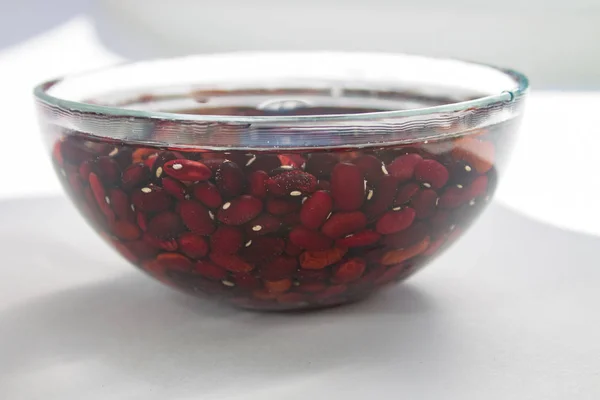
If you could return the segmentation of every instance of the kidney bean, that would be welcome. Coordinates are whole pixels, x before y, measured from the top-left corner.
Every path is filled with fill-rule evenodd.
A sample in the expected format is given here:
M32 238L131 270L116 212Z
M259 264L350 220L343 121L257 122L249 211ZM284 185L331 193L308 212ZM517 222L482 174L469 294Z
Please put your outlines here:
M416 216L415 210L409 207L407 207L400 210L393 210L386 213L377 221L376 226L377 232L384 235L398 232L410 227Z
M193 185L192 189L193 197L198 200L202 203L207 207L213 209L220 207L223 203L222 197L218 190L216 186L210 182L205 181L203 182L199 182Z
M312 175L298 170L289 170L277 174L269 178L267 182L267 188L269 193L278 196L289 196L296 197L312 193L316 190L317 179Z
M238 165L231 161L227 160L221 163L215 174L216 185L223 197L228 198L239 196L244 190L246 186L246 179L244 174Z
M367 218L361 211L354 211L352 212L340 212L332 214L330 218L326 221L321 230L325 235L333 239L337 239L359 231L365 228L367 224Z
M89 180L89 174L93 171L92 162L88 161L84 161L79 167L79 174L81 178L85 180Z
M325 221L331 212L333 205L333 201L329 193L325 191L317 191L305 201L301 208L300 215L300 220L304 226L310 229L318 229Z
M462 188L452 187L448 187L440 197L439 200L438 205L440 208L451 209L457 208L469 201L469 192Z
M271 293L282 293L286 292L291 288L292 284L290 279L280 279L282 280L272 281L266 280L264 283L265 290Z
M120 239L125 240L134 240L139 238L141 234L141 231L136 224L125 220L118 220L111 222L111 228L114 235Z
M326 283L322 282L310 282L306 283L302 283L297 286L295 290L296 290L303 293L316 293L321 292L327 289L328 287Z
M182 200L186 199L187 195L187 188L184 184L177 180L168 177L164 177L161 181L162 186L166 192L172 196L177 199Z
M69 162L69 163L78 165L83 162L93 159L94 155L93 151L88 147L86 147L84 142L73 138L70 138L60 143L60 148L61 156L62 160Z
M355 281L360 278L363 274L366 268L366 263L363 259L357 258L352 258L340 263L334 267L333 275L331 279L333 283L342 284L346 284Z
M335 246L343 248L349 248L369 246L374 244L378 242L381 236L380 234L372 230L365 230L346 236L335 241Z
M297 257L298 256L302 253L303 249L300 247L296 245L290 240L288 240L285 245L284 252L286 254L293 257Z
M189 271L193 268L193 263L186 257L178 253L160 253L156 258L156 260L163 268L172 270L181 271Z
M142 163L138 163L130 166L123 171L121 178L121 182L122 186L125 190L129 190L138 187L144 186L149 184L151 177L151 171L147 166Z
M142 231L145 232L147 231L147 226L148 222L146 217L143 213L139 212L138 211L135 215L135 218L136 222Z
M172 204L172 200L164 189L158 186L153 185L149 185L133 191L131 195L131 201L137 211L138 210L145 212L160 212L169 209Z
M256 236L260 236L268 234L275 233L279 230L282 225L281 220L269 214L263 213L245 225L246 235L251 238Z
M244 234L241 229L232 226L222 225L217 228L217 229L210 237L210 246L213 252L217 252L227 254L235 254L241 249L244 243Z
M211 170L202 163L198 161L183 159L172 159L172 160L165 162L162 168L164 173L171 177L180 181L204 181L209 179L212 175Z
M111 189L109 193L109 203L117 218L128 221L133 222L135 221L135 214L131 207L131 203L127 194L123 191L119 189Z
M443 165L436 161L431 159L427 159L419 162L414 168L415 177L418 181L422 182L424 186L436 189L442 188L445 185L449 178L448 170Z
M227 278L227 270L217 266L214 264L206 260L198 260L193 266L192 272L200 275L210 280L219 281Z
M382 161L376 157L370 154L366 154L358 157L352 161L360 169L364 176L367 181L371 181L375 182L384 175L382 167Z
M285 241L277 237L262 236L251 239L253 240L246 242L240 253L241 257L253 264L259 264L268 262L283 253L285 246Z
M106 193L104 188L98 177L95 173L89 173L89 184L98 207L101 211L107 218L109 221L113 221L115 219L115 215L112 209L109 205L110 200Z
M321 269L340 261L347 251L347 249L334 247L330 249L325 250L313 251L306 251L301 254L299 258L300 263L302 268L309 269Z
M300 293L290 292L286 292L288 293L282 293L277 296L277 302L283 304L297 305L301 305L306 302L306 296Z
M232 254L228 254L216 252L211 252L210 257L211 261L217 265L229 271L236 272L249 272L253 270L254 266L245 261L237 255Z
M302 205L300 201L299 201L294 198L287 199L277 198L269 198L266 202L266 210L271 214L278 216L285 215L296 211L301 208Z
M275 169L281 166L281 162L278 156L273 154L258 154L251 163L249 160L246 164L246 167L253 171L260 170L268 172Z
M125 247L131 255L133 255L136 261L129 260L135 263L139 261L144 260L155 257L158 253L159 250L153 246L152 246L144 240L136 240L122 243L118 242L114 244L117 245L118 243L117 250L122 252Z
M296 257L292 257L287 255L282 255L275 258L266 264L260 267L259 273L262 278L267 280L274 281L283 279L287 279L291 278L296 271L298 267L298 261Z
M414 182L410 182L403 185L399 188L394 201L394 206L401 206L405 205L411 201L413 197L420 191L420 186Z
M328 268L323 268L321 269L299 269L296 274L295 279L300 283L304 284L308 283L321 282L325 281L329 279L332 271Z
M187 232L184 232L178 237L177 242L180 253L181 252L188 257L192 259L198 259L204 257L208 254L209 248L207 240L202 236Z
M253 291L259 289L261 286L261 281L255 276L249 273L237 272L232 272L232 277L236 287L244 291Z
M419 163L423 161L422 157L420 155L412 153L413 154L408 154L402 155L394 159L391 164L387 166L387 170L391 176L395 177L399 182L404 182L410 180L413 176L415 172L415 168Z
M390 265L397 264L412 258L424 252L428 247L430 243L430 237L428 236L416 244L409 247L403 249L395 250L390 251L383 255L381 260L381 264L386 265Z
M331 176L331 189L335 207L339 211L354 211L361 207L364 201L365 195L365 187L363 174L356 165L348 163L338 163L333 169Z
M394 199L396 196L398 182L396 178L389 175L385 175L379 179L374 189L371 189L367 195L367 201L365 207L365 211L369 218L372 220L378 217L393 206Z
M304 165L306 160L300 155L298 154L282 154L278 155L278 157L281 161L281 165L286 166L291 166L295 168L301 168L303 164Z
M437 204L439 199L437 193L433 190L428 189L424 190L421 190L415 194L411 201L411 207L415 210L417 218L422 219L431 217L435 213Z
M173 238L163 239L158 238L146 232L143 236L143 240L148 244L153 247L157 249L168 251L175 251L178 249L178 245L177 241Z
M289 236L290 241L297 246L303 249L310 250L325 250L331 247L333 243L332 239L324 235L320 232L311 230L302 226L298 226L290 231Z
M383 236L382 243L387 246L397 249L402 249L413 245L423 240L427 236L429 235L429 227L423 222L414 222L411 226L404 230L393 234Z
M216 228L213 218L211 218L209 210L198 202L191 200L184 200L179 202L180 209L179 213L183 222L188 229L194 233L201 235L208 235L214 232Z
M328 153L313 153L307 158L305 170L312 175L318 178L325 177L330 175L334 167L338 163L338 158L334 154Z
M317 181L316 190L328 191L329 193L331 190L331 186L330 182L326 180L321 179Z
M96 159L96 169L98 176L105 184L110 185L114 184L121 179L121 171L119 166L115 160L110 157L106 156L101 156Z
M262 202L258 199L254 197L246 195L243 195L224 204L222 206L217 213L217 217L219 221L228 225L242 225L252 220L258 216L262 210Z
M149 222L147 228L147 233L154 238L165 240L175 238L185 229L182 221L178 214L169 211L165 211L153 217Z
M264 199L267 195L267 182L269 178L268 174L262 170L257 170L250 173L248 177L249 187L249 194L257 198Z

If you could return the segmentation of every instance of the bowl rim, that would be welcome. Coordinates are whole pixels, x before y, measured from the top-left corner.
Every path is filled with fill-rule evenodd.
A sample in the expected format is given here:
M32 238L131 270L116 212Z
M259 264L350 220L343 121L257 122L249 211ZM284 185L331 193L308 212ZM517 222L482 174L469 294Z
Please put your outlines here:
M268 51L210 53L179 57L171 57L137 61L128 61L92 70L48 80L35 86L33 92L35 99L47 105L71 113L79 113L101 115L109 117L130 117L148 119L160 119L165 121L186 123L195 122L205 123L209 122L218 123L248 124L261 123L275 124L280 123L304 123L308 122L323 123L339 121L366 121L379 119L400 118L460 111L473 108L486 107L511 102L526 95L529 90L529 80L524 74L512 69L455 58L423 56L406 53L329 51L298 51L290 52ZM139 110L70 100L49 94L49 90L60 83L73 77L83 77L88 74L118 68L124 66L165 61L183 60L189 58L220 56L313 56L320 55L341 56L348 55L369 57L376 56L418 57L430 61L456 61L470 65L490 68L511 78L516 84L515 88L504 90L499 93L468 100L427 107L413 108L405 110L391 110L361 113L282 116L255 116L203 115L156 111Z

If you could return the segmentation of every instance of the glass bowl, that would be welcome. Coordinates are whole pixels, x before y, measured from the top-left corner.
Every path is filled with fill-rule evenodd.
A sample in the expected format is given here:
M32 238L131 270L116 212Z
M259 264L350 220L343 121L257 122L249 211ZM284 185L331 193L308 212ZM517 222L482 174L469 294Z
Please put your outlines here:
M70 198L94 229L127 260L159 281L196 295L226 301L241 307L264 310L312 309L355 301L391 283L403 280L439 255L462 235L490 201L514 140L528 88L527 78L514 71L461 61L392 54L314 52L310 53L246 53L207 55L127 64L41 84L35 90L39 119L57 174Z

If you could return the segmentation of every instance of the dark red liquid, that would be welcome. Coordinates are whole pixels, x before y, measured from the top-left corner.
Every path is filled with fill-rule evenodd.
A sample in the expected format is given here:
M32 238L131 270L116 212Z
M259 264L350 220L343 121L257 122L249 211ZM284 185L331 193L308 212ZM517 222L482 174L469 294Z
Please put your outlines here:
M497 156L510 141L508 125L498 126L459 138L399 146L376 147L363 149L311 150L294 152L208 151L143 146L93 139L74 132L67 133L54 144L53 161L68 192L80 210L107 241L132 263L163 282L191 293L213 295L244 307L273 310L321 307L356 300L384 285L406 278L454 242L486 205L496 186ZM376 111L368 109L309 109L287 111L292 114L313 114ZM211 110L214 114L273 115L264 111L244 109Z

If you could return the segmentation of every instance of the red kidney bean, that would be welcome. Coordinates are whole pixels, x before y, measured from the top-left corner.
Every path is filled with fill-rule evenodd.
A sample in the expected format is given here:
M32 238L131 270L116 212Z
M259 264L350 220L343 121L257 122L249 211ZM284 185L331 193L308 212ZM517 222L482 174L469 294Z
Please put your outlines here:
M244 234L241 229L232 226L221 225L217 229L210 237L210 246L213 252L217 252L227 254L235 254L241 249L244 243Z
M218 190L216 186L210 182L206 181L202 182L199 182L192 186L193 197L198 200L202 203L209 208L214 209L220 207L223 203L222 197Z
M436 161L431 159L427 159L419 162L414 168L415 178L427 187L432 187L436 189L442 188L448 180L449 176L448 170L443 165Z
M266 202L266 209L269 213L277 216L289 214L294 212L301 208L302 203L294 198L287 199L277 198L269 198Z
M321 230L325 235L333 239L337 239L364 229L367 224L367 218L361 211L354 211L352 212L341 212L335 213L326 221Z
M462 188L452 187L448 187L440 197L438 204L439 208L452 209L457 208L469 201L469 192Z
M399 182L404 182L410 180L413 176L415 172L415 167L423 160L421 156L415 153L402 155L394 159L391 164L387 166L387 170L391 176L395 177Z
M322 282L311 282L309 283L303 283L298 285L296 289L300 292L305 293L316 293L321 292L327 289L327 284Z
M329 176L338 161L338 157L336 155L329 153L313 153L307 158L305 170L312 175L319 178Z
M231 161L226 160L220 165L215 174L216 184L223 197L228 198L239 196L244 190L246 186L246 179L243 172L238 165Z
M275 233L279 230L282 225L281 220L269 214L263 213L245 225L246 234L250 238L263 235Z
M137 212L135 215L135 218L136 222L142 231L145 232L147 231L147 220L146 216L142 213L141 212Z
M204 181L208 179L212 176L211 170L202 163L198 161L194 161L185 159L174 159L164 163L163 172L169 176L180 181Z
M321 282L325 281L329 279L332 271L328 268L324 268L322 269L299 269L296 274L295 279L300 283L305 283L303 284L310 283Z
M365 230L352 234L340 239L337 239L335 243L336 247L345 248L350 248L368 246L372 245L378 242L381 236L380 234L372 230Z
M300 155L298 154L281 154L277 156L280 160L282 165L285 166L291 166L295 168L301 168L303 164L304 165L306 160Z
M289 234L289 238L291 242L302 249L311 250L325 250L330 248L333 244L333 240L319 232L311 230L302 226L296 226Z
M271 154L258 154L251 163L252 157L246 164L247 168L251 170L255 170L270 171L275 169L281 166L281 162L279 158L275 155Z
M185 199L187 195L187 188L184 184L177 180L168 177L164 177L161 181L162 186L166 192L175 198L181 200Z
M334 247L330 249L325 250L313 251L306 251L301 254L299 258L300 263L302 268L309 269L321 269L333 264L341 260L346 253L348 249Z
M298 170L289 170L275 175L269 178L267 185L268 192L276 196L289 196L296 197L312 193L316 190L317 179L312 175Z
M480 197L486 195L488 186L488 178L485 174L476 178L471 184L468 189L468 193L471 198L475 198Z
M172 200L164 189L158 186L153 185L149 185L133 191L131 195L131 200L136 209L145 212L160 212L169 209L172 204Z
M428 236L416 244L409 247L403 249L393 250L388 252L384 254L381 260L381 264L386 265L391 265L400 263L412 258L424 252L428 247L430 243L430 237Z
M285 254L290 255L288 256L296 257L300 255L302 253L303 249L300 247L291 242L291 240L288 240L285 245L285 249L284 250Z
M125 190L129 190L133 188L143 186L149 184L151 177L151 171L147 166L142 163L138 163L130 166L122 172L121 181L122 186Z
M227 278L227 270L224 269L206 260L198 260L194 265L192 271L193 272L202 276L210 280L219 281Z
M242 225L252 220L258 216L262 210L262 202L258 199L254 197L246 195L244 195L223 204L216 214L219 221L228 225Z
M415 210L417 218L422 219L431 217L435 213L437 204L439 199L437 193L433 190L427 189L425 190L421 190L417 193L416 193L411 201L411 207Z
M156 256L159 250L153 246L152 246L144 240L137 240L121 243L118 244L121 245L117 247L117 250L122 251L123 248L125 248L134 256L137 261L145 260Z
M147 233L154 238L165 240L177 237L184 229L183 223L180 217L175 212L165 211L155 216L148 222Z
M383 236L382 241L383 245L397 249L402 249L413 245L423 240L429 233L429 228L424 222L416 222L404 230L396 233Z
M115 219L115 215L112 209L109 205L110 200L106 193L104 188L98 177L95 173L89 173L89 184L98 207L101 211L107 218L109 221L113 221Z
M389 175L385 175L379 179L374 189L369 189L367 196L367 201L365 207L365 211L369 218L372 220L378 217L393 206L394 198L396 197L397 187L397 179Z
M375 182L384 175L382 165L382 161L376 157L368 154L360 156L352 161L356 165L357 165L363 174L366 180Z
M72 139L61 142L60 149L61 154L61 158L66 161L73 164L79 164L85 161L91 160L94 156L93 151L88 147L85 146L85 142L78 140Z
M93 170L92 163L88 161L82 163L79 167L79 174L81 178L85 180L89 180L89 174L94 171Z
M141 231L136 224L125 220L119 220L111 222L111 228L114 235L120 239L125 240L134 240L139 238L141 234Z
M232 272L231 275L236 287L244 291L252 291L257 289L261 287L261 281L255 276L249 273L237 272Z
M386 213L377 221L376 226L377 232L384 235L398 232L410 227L416 216L415 210L409 207L407 207L400 210L393 210Z
M176 251L178 248L178 244L176 240L172 238L162 239L157 238L150 234L147 233L143 235L143 239L146 243L155 248L167 251Z
M131 207L131 203L129 197L126 193L119 189L111 189L109 193L109 203L115 214L118 219L125 220L132 222L135 221L135 214Z
M333 201L329 193L325 191L317 191L305 201L301 208L300 215L300 220L304 226L310 229L318 229L325 221L331 212L333 205Z
M204 257L208 254L209 248L207 240L202 236L187 232L184 232L178 237L177 242L180 253L181 252L188 257L194 259L198 259Z
M249 174L248 178L249 186L249 194L253 196L261 199L267 197L267 182L269 178L268 174L262 170L258 170Z
M280 279L282 280L272 281L266 280L264 283L265 290L271 293L282 293L286 292L291 288L292 284L292 283L290 279Z
M184 200L179 202L180 209L179 213L183 222L188 229L194 233L201 235L208 235L214 232L216 228L215 224L208 209L198 202L191 200Z
M410 202L415 195L420 191L420 186L414 182L410 182L403 185L399 188L394 201L394 206L402 206Z
M263 236L262 236L251 239L253 240L246 242L240 253L241 256L250 263L255 264L259 264L267 262L282 254L285 247L285 242L282 238Z
M229 271L236 272L249 272L253 270L254 266L245 261L237 255L228 254L216 252L211 252L210 257L211 261L217 265Z
M178 253L161 253L155 258L159 265L166 269L180 271L189 271L192 269L193 265L192 261L186 257Z
M288 279L292 277L296 271L298 267L298 262L297 258L285 255L282 255L275 258L268 263L260 267L259 273L262 278L271 281L275 281L283 279Z
M102 156L96 159L96 169L99 177L106 185L111 185L119 181L121 177L121 173L120 168L116 161L110 157L106 156Z
M331 279L333 283L342 284L346 284L356 280L360 278L363 274L366 268L366 263L363 259L357 258L352 258L338 264L334 269L333 274Z
M363 174L356 165L348 163L338 163L334 168L331 175L331 189L335 207L339 211L351 211L356 210L362 206L365 196L365 187Z
M331 190L331 186L330 182L326 180L321 179L317 181L316 190L328 191L329 193Z

